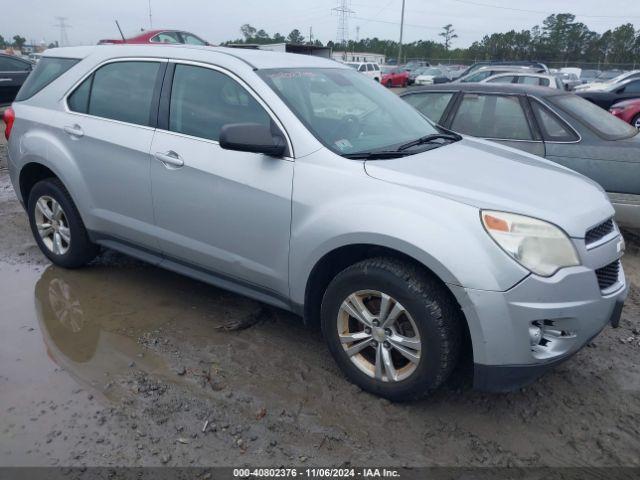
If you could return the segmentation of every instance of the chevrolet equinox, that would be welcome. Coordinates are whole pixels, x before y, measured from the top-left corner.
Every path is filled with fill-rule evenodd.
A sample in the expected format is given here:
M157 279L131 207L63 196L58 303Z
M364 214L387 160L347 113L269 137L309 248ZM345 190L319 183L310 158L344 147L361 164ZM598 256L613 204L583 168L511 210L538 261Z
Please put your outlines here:
M494 392L520 387L580 349L609 324L616 326L628 290L620 260L625 244L613 219L614 211L601 186L577 173L524 152L456 134L436 126L394 94L349 67L318 57L250 50L167 45L141 46L119 45L49 49L25 83L12 107L5 112L10 176L40 249L56 265L73 269L92 261L101 245L300 315L309 324L319 324L331 353L346 376L363 389L393 400L411 399L434 390L448 378L462 352L474 360L474 386Z

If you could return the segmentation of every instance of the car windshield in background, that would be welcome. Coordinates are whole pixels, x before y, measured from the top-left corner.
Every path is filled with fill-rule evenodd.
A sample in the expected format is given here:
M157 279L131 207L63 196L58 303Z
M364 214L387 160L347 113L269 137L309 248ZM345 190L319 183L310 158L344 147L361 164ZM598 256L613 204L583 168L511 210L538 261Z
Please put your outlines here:
M590 128L603 137L610 140L616 140L633 137L638 134L638 130L632 126L622 121L596 105L576 95L560 95L547 97L547 100L568 113L578 120L584 123Z
M420 74L425 75L438 76L442 76L443 74L443 72L439 69L434 68L430 68L425 70Z
M401 145L428 135L439 133L437 129L416 110L397 96L367 77L348 69L315 69L275 69L259 70L258 73L317 138L330 149L341 155L393 149Z
M347 63L344 65L346 65L352 68L357 70L359 66L359 64L355 63Z
M382 67L381 69L382 73L387 74L392 73L398 70L397 69L396 67Z

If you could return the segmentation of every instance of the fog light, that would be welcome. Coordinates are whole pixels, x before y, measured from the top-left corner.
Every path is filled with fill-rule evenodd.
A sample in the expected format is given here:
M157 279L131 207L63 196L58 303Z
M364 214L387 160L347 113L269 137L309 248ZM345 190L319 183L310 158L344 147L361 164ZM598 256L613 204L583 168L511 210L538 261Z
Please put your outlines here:
M530 345L533 346L539 345L540 342L542 338L542 331L541 327L534 325L530 325L529 329Z

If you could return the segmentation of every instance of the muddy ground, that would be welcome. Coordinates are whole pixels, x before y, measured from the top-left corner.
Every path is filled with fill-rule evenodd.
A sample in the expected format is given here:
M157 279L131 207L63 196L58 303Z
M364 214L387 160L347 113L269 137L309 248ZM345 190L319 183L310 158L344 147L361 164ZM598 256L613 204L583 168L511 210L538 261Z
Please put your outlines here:
M640 237L627 234L628 250L623 263L632 288L619 330L607 328L590 346L530 387L511 394L486 394L473 391L463 373L430 398L410 404L393 404L370 395L347 383L335 366L318 332L307 330L295 316L110 252L104 252L91 267L70 272L51 266L39 252L31 236L24 212L16 200L6 173L5 146L0 143L0 465L205 466L351 465L470 466L640 466Z

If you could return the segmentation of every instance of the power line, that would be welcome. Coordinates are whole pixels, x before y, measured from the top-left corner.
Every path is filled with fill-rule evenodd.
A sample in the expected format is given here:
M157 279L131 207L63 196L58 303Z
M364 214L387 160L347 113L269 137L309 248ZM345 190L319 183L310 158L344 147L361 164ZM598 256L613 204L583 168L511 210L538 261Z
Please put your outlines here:
M450 0L455 2L472 5L505 10L521 12L528 13L535 13L539 14L552 15L556 13L536 10L525 9L519 8L502 6L477 2L469 0ZM578 14L577 13L572 15L579 17L592 18L622 18L626 19L631 18L640 18L640 16L622 15L600 15Z

